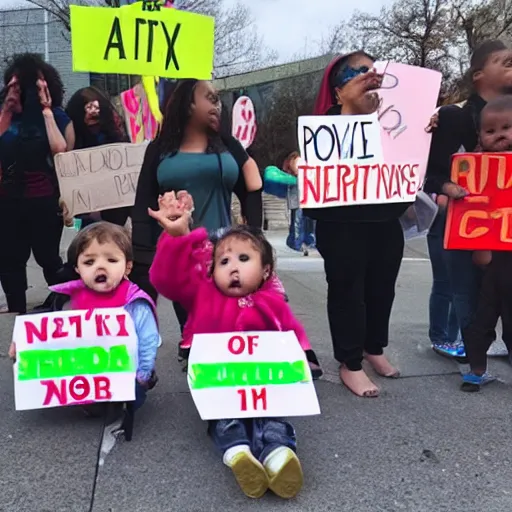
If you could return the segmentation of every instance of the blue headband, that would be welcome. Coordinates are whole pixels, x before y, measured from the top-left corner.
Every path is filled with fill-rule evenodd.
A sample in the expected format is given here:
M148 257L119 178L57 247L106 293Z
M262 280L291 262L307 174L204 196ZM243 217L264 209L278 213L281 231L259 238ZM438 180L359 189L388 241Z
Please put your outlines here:
M356 77L361 74L367 73L370 69L366 66L362 66L358 68L354 68L347 65L347 66L343 67L337 75L334 80L334 87L339 88L344 86L350 81Z

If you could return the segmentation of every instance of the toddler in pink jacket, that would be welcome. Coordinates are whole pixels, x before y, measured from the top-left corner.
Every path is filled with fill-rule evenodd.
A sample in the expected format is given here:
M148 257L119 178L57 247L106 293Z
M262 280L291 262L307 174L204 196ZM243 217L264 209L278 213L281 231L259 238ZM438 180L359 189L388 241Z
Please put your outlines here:
M189 227L192 198L188 195L177 199L172 191L159 198L159 211L149 211L165 230L158 243L150 274L151 283L160 294L171 300L179 302L187 311L189 316L184 332L184 344L189 347L195 334L243 331L294 331L303 349L312 361L316 360L303 327L294 316L281 291L272 280L274 263L273 249L260 230L246 226L233 227L220 235L214 243L210 241L206 230L201 228L191 232ZM282 498L293 498L301 489L303 481L301 465L296 453L296 441L295 430L289 422L275 418L256 418L251 420L230 419L210 421L208 430L216 445L223 453L223 462L231 468L237 481L245 494L253 498L259 498L269 489Z

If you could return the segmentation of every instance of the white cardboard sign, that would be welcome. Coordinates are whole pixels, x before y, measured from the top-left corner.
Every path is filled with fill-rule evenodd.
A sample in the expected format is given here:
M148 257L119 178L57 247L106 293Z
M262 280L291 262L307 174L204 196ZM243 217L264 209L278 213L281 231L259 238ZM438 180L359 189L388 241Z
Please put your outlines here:
M242 145L246 150L254 141L257 130L256 116L254 106L252 100L246 96L242 96L238 98L233 107L232 116L232 134Z
M208 334L199 334L194 336L188 363L188 381L192 396L202 420L241 418L303 416L320 414L320 408L307 360L294 332L251 332Z
M14 382L16 411L108 401L133 401L135 397L135 383L138 360L137 337L133 321L129 313L123 308L109 308L90 311L64 311L20 316L16 317L13 336L17 351L17 359L14 365Z

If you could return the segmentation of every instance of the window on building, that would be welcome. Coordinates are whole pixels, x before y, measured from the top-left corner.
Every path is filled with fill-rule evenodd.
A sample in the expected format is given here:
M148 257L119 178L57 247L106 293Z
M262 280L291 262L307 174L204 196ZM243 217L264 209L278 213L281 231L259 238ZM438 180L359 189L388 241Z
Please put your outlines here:
M140 77L133 75L103 74L98 74L90 73L90 84L108 93L110 97L118 96L120 93L133 87L140 81Z

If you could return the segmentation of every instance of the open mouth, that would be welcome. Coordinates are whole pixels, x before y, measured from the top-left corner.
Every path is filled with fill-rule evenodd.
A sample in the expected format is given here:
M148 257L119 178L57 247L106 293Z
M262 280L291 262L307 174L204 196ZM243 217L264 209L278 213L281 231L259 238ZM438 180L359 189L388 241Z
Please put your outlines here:
M232 279L229 285L229 289L240 289L241 287L241 283L239 279Z
M95 277L94 282L97 284L103 284L107 282L107 276L103 274Z

